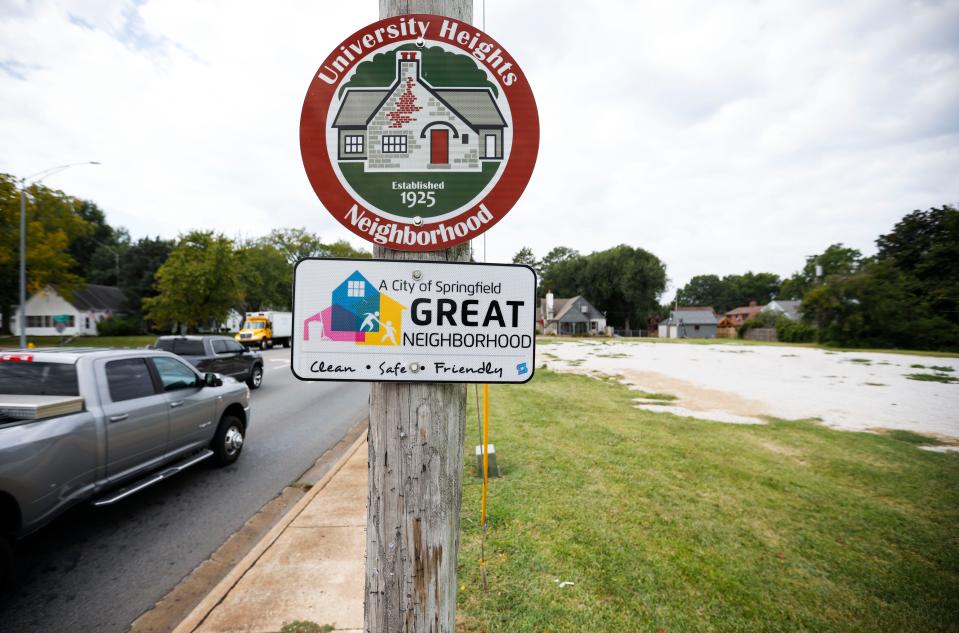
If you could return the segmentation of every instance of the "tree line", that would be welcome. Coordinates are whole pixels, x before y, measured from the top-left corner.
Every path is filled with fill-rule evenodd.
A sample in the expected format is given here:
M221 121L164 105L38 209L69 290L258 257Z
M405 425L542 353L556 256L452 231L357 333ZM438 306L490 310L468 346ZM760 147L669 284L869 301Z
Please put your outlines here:
M528 265L536 271L540 281L538 290L541 297L550 289L558 297L583 296L605 314L609 325L627 330L644 328L648 318L661 312L659 298L665 290L667 282L666 265L657 257L645 249L623 245L585 255L569 247L559 246L552 249L540 261L529 247L523 247L513 258L513 262Z
M119 286L125 297L124 316L100 323L110 333L121 334L168 330L175 324L191 329L223 323L231 309L243 312L268 309L287 310L292 306L293 264L301 258L318 256L371 257L367 251L357 250L344 240L328 243L302 228L276 228L266 236L237 240L212 231L190 231L173 240L156 237L133 239L125 228L111 226L99 206L37 183L27 188L27 286L28 296L51 284L67 297L87 283ZM11 319L19 302L19 232L20 202L18 181L10 175L0 173L0 310L3 334L9 334Z
M796 336L834 345L854 347L883 347L940 350L959 350L959 211L951 205L913 211L876 239L877 254L866 257L858 250L839 243L828 246L822 253L807 257L802 268L784 280L771 272L720 276L708 274L694 277L677 292L675 300L681 305L710 306L722 313L754 301L762 304L774 299L798 300L806 329L791 328Z

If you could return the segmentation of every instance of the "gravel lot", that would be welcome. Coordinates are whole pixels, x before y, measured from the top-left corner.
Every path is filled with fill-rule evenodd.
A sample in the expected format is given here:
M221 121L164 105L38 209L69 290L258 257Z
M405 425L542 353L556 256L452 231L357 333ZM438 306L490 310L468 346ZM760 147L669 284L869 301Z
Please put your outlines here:
M959 441L959 383L924 382L907 378L908 374L922 373L959 378L959 359L864 352L838 352L786 346L705 345L699 344L601 341L550 341L537 347L538 364L555 370L616 375L639 391L675 395L677 400L666 403L639 398L636 405L719 422L744 423L763 423L761 415L793 420L814 418L831 427L848 430L903 429Z

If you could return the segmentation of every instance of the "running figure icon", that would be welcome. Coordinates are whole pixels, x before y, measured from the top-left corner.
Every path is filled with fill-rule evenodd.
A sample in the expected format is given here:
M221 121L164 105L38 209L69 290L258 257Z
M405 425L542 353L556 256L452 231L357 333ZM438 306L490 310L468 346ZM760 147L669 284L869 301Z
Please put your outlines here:
M380 314L379 311L376 311L372 313L365 313L365 317L358 331L363 331L372 332L374 328L374 321L378 324L382 325L378 318Z

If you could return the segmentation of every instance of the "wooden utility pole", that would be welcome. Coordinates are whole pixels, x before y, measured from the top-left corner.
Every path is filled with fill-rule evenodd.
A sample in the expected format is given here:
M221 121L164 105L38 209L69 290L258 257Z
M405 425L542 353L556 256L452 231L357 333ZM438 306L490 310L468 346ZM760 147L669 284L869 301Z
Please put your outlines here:
M465 432L466 387L462 384L374 383L370 392L369 473L365 613L364 623L366 633L455 633L456 580ZM471 24L473 0L379 0L379 19L412 13L427 13L451 17ZM402 252L375 246L373 255L380 259L469 262L469 244L448 249L424 253Z

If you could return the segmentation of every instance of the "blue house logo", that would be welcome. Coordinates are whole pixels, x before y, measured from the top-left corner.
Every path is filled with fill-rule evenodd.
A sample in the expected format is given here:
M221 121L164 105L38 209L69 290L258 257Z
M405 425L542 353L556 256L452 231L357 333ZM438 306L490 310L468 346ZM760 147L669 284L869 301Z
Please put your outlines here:
M332 292L332 309L330 329L334 331L347 332L378 332L380 327L380 292L359 271L355 271Z

